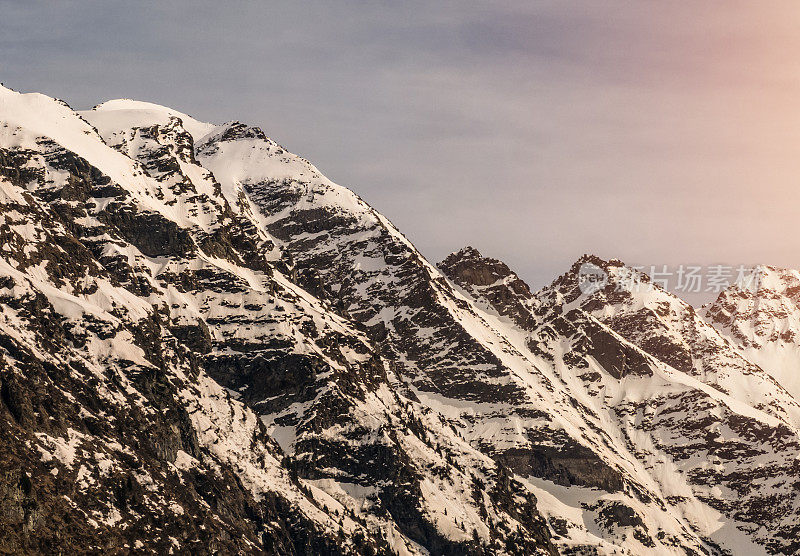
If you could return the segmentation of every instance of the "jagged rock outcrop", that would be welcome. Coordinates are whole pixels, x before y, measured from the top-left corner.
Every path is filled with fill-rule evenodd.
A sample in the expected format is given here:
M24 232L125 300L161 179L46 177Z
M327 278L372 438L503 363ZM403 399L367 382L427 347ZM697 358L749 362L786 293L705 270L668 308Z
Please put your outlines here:
M501 261L484 257L475 248L467 247L448 256L438 266L454 283L463 288L476 300L484 300L501 315L509 317L519 327L527 330L534 326L535 321L531 315L530 303L532 296L529 286Z

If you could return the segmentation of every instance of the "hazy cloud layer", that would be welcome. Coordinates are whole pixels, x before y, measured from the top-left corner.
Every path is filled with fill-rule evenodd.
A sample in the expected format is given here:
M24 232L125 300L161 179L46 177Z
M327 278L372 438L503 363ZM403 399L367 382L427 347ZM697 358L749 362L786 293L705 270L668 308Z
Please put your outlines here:
M800 268L800 234L796 233L800 142L800 6L793 2L725 2L365 2L59 2L0 1L0 80L16 90L36 90L66 99L75 108L86 108L109 98L130 97L165 104L214 122L238 119L259 125L287 148L310 159L331 178L355 190L395 222L426 255L437 261L466 243L507 261L535 286L550 280L582 253L591 252L636 263L769 263Z

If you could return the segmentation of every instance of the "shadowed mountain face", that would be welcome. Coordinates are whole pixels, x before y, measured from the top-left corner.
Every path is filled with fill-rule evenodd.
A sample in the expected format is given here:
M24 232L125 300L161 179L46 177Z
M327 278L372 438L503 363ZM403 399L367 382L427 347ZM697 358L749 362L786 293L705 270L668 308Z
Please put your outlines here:
M477 301L484 301L502 316L509 317L517 327L528 330L535 326L535 320L532 315L531 304L533 297L527 284L501 261L483 257L475 248L467 247L450 255L438 265L442 272Z
M700 313L617 262L586 256L549 286L535 293L503 263L465 247L435 267L380 213L254 128L237 122L213 126L162 106L127 100L112 101L80 114L55 99L0 89L0 424L5 437L0 478L0 549L9 552L101 551L304 554L652 554L746 554L794 552L800 530L800 506L797 502L800 411L785 365L794 349L795 273L769 269L764 288L752 294L733 288ZM585 288L580 273L588 263L605 278L597 287Z

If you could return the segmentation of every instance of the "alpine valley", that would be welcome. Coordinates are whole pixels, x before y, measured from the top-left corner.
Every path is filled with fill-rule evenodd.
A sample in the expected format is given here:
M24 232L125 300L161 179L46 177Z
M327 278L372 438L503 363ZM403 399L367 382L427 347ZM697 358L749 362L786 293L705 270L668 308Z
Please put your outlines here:
M535 292L505 264L466 247L434 266L382 214L253 127L242 123L208 124L161 105L115 99L83 112L42 94L22 94L0 86L0 554L145 553L431 555L631 554L722 555L796 554L800 543L800 271L757 266L757 289L734 284L713 303L698 310L618 261L585 255L550 285ZM601 269L608 279L593 289L580 287L583 265Z

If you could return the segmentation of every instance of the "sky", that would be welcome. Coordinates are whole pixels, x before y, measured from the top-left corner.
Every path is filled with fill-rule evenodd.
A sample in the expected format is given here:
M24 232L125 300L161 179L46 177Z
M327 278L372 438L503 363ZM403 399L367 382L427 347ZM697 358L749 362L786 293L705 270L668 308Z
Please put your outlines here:
M433 263L469 243L485 255L503 259L535 288L548 283L585 252L640 265L765 264L800 268L799 204L800 200L800 3L793 1L566 1L418 2L414 1L158 2L0 0L0 82L19 91L37 91L66 100L73 108L84 109L114 97L157 102L217 124L235 119L256 125L288 149L307 158L333 180L352 189L392 220Z

